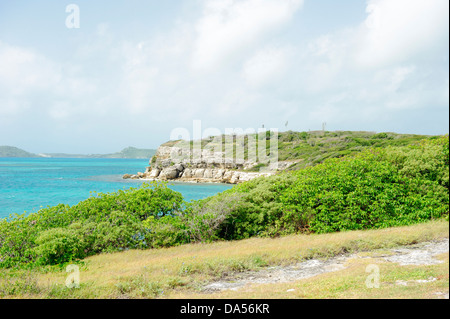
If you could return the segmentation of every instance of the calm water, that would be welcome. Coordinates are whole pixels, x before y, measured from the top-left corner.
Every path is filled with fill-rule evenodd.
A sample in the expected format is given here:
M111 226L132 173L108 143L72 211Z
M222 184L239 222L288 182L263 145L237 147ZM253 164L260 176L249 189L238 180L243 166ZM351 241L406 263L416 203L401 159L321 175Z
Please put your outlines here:
M139 171L143 172L148 164L148 160L124 159L88 159L32 158L0 158L0 218L6 217L12 213L29 213L37 211L41 207L51 206L61 203L73 205L89 197L92 191L101 192L111 192L141 185L143 181L129 180L123 180L122 175L126 173L135 173ZM204 198L229 189L232 185L219 184L170 183L170 188L183 194L185 200L198 199Z

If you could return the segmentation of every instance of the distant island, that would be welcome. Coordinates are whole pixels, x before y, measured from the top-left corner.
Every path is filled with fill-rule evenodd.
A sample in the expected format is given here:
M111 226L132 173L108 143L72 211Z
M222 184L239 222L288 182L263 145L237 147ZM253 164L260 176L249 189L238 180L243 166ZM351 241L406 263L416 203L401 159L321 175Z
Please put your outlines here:
M0 146L0 157L39 157L38 155L31 153L25 151L16 147L10 146Z
M150 158L156 153L156 149L140 149L133 147L128 147L118 152L109 154L77 154L55 153L41 153L37 154L31 153L16 147L10 146L0 146L0 157L12 157L35 158L113 158L146 159Z

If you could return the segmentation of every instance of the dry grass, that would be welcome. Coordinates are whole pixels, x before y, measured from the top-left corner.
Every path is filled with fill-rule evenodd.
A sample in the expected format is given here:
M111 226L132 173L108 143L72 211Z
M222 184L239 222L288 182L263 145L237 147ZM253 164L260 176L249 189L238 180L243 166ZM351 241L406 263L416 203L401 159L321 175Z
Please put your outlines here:
M295 235L272 239L268 238L254 238L246 240L205 244L192 244L163 249L145 250L133 250L117 253L103 254L85 259L80 266L80 275L81 287L71 289L65 288L65 280L68 274L63 269L39 270L33 272L30 280L38 282L34 290L26 290L16 289L15 293L4 288L2 297L11 298L190 298L211 297L242 298L332 298L337 297L352 298L364 296L380 297L397 296L396 286L379 289L375 295L359 288L361 276L368 276L358 262L339 273L338 279L332 274L323 275L296 283L273 285L268 288L263 285L248 292L231 292L214 295L204 295L200 289L207 282L230 276L237 272L256 269L269 265L285 265L311 258L331 257L341 253L369 251L377 249L382 249L436 239L449 237L449 222L441 220L416 225L377 230L357 231L318 235ZM0 297L6 283L21 276L20 272L12 270L5 270L0 277ZM448 256L446 273L439 266L429 266L445 277L448 288ZM381 267L387 273L392 269L386 264ZM408 289L399 294L408 297ZM295 289L294 293L286 294L287 289Z
M418 299L441 298L444 294L449 292L449 253L438 256L445 263L425 266L401 266L383 261L379 259L366 258L362 259L351 259L346 265L346 269L292 282L279 284L272 284L250 285L236 291L229 290L212 294L180 293L171 296L175 298L200 299L204 298L223 299L296 299L300 298L313 299L323 299L327 298L340 299ZM365 268L370 264L375 264L379 266L380 272L380 284L378 288L370 288L366 286L367 273ZM431 278L437 278L428 282L420 282L420 280L427 280Z

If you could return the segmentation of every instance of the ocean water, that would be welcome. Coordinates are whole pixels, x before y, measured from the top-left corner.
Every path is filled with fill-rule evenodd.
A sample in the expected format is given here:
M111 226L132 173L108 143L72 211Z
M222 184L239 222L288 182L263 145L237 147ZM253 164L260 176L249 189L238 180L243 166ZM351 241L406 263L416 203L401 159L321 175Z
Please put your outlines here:
M122 175L126 173L135 173L139 171L143 172L148 164L148 160L136 159L79 159L57 158L0 158L0 218L7 217L10 213L26 214L37 211L43 207L56 205L60 203L72 205L88 198L94 191L106 193L141 185L143 181L136 180L122 179ZM223 191L232 187L232 185L207 183L208 184L180 183L174 182L167 185L172 189L181 193L186 200L199 199L207 197Z

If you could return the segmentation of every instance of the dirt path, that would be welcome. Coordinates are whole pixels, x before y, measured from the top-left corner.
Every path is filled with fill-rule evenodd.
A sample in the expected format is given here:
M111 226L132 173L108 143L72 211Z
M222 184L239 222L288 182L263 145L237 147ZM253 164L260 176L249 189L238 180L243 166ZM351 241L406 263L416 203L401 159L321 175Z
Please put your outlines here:
M356 254L350 255L343 255L324 260L313 259L290 266L282 267L283 266L268 267L262 270L243 272L233 278L222 281L213 282L204 287L204 292L209 292L211 293L224 290L237 290L246 285L251 284L259 284L282 283L308 278L324 273L337 271L345 268L346 261L353 258L370 258L368 257L362 257ZM389 250L390 254L384 254L381 258L388 262L398 263L400 265L429 265L443 262L435 258L436 255L449 251L449 238L440 241L426 242L413 245L400 247ZM440 297L449 298L448 292ZM406 284L399 281L397 284Z

